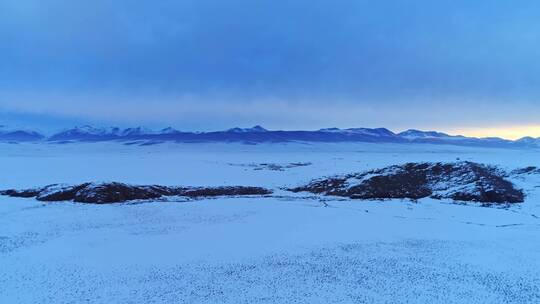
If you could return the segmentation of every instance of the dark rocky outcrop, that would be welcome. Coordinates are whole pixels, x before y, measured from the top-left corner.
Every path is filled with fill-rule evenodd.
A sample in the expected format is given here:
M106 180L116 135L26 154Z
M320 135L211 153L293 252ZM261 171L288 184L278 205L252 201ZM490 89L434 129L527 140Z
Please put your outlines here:
M295 192L305 191L318 194L341 196L357 199L417 199L429 197L436 199L452 199L458 201L470 201L488 203L518 203L524 201L524 195L522 190L516 189L512 183L504 178L505 173L496 168L471 162L458 162L454 163L410 163L383 168L362 173L327 178L313 181L307 185L291 189Z
M222 187L170 187L154 185L146 186L138 186L112 182L114 183L86 183L78 185L50 185L42 188L23 190L10 190L0 191L0 195L5 195L13 197L34 197L38 200L43 201L72 201L76 202L101 204L125 202L135 200L144 200L157 199L166 196L183 196L193 198L204 197L227 196L256 195L265 195L273 193L269 190L258 187L232 186Z
M510 172L510 175L533 175L540 174L540 168L533 166L528 166L528 167L516 169Z

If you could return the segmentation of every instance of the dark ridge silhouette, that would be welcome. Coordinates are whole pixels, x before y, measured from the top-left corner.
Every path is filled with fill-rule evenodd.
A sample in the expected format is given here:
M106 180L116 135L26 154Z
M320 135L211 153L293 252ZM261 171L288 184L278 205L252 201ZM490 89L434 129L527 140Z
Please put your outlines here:
M6 131L2 132L0 129L0 141L19 142L26 142L39 141L45 139L45 136L37 132L33 131L20 130L12 131Z
M509 173L512 175L529 175L540 174L540 168L533 166L528 166L530 167L521 168L514 170Z

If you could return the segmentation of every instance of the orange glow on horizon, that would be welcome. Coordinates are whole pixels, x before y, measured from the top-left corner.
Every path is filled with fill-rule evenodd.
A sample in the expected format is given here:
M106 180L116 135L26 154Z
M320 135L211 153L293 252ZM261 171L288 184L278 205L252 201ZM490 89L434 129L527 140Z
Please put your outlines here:
M497 137L514 140L522 138L528 136L536 138L540 137L540 125L527 125L523 126L516 126L494 127L483 127L471 128L453 129L448 131L449 134L456 135L461 135L471 137Z

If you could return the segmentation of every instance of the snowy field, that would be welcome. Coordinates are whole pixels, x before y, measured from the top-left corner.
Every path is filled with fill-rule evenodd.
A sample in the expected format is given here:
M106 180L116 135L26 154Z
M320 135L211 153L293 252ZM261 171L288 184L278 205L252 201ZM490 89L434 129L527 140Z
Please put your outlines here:
M272 197L219 198L202 200L93 205L64 202L45 203L30 199L0 197L0 303L540 303L540 175L512 179L527 194L525 203L503 208L423 199L416 203L406 200L374 201L355 201L289 193L280 188L300 185L318 177L361 171L408 162L469 160L510 169L540 165L540 151L401 144L270 144L252 145L230 144L165 144L145 146L131 146L115 143L55 145L41 144L0 144L0 189L42 186L53 183L80 183L90 181L115 181L139 184L202 186L238 185L267 187L276 191Z

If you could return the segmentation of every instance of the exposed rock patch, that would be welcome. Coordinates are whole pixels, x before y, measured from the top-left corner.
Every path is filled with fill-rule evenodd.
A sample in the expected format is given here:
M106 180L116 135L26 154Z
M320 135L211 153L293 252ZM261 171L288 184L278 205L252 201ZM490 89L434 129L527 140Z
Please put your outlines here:
M144 186L138 186L112 182L114 183L86 183L78 185L51 185L41 188L22 190L10 190L0 191L0 195L5 195L13 197L23 197L27 198L34 197L38 200L43 201L72 201L76 202L101 204L125 202L135 200L142 200L157 199L166 196L184 196L193 198L202 197L229 196L252 195L265 195L273 193L269 190L258 187L232 186L224 187L169 187L156 185Z
M458 162L454 163L409 163L402 165L397 165L362 173L339 176L316 180L304 186L291 189L291 191L298 192L306 191L311 193L349 197L355 199L417 199L429 197L436 199L451 199L459 201L470 201L488 203L518 203L524 201L524 195L522 190L516 189L512 183L504 178L505 173L497 168L471 162Z
M296 162L292 163L283 164L269 163L261 163L239 164L230 164L228 165L235 166L246 167L253 168L253 170L261 170L280 171L284 171L288 169L300 167L303 167L312 165L312 163L310 162Z
M521 168L514 170L509 173L512 175L536 175L536 174L540 175L540 168L533 166L528 166L530 167Z

